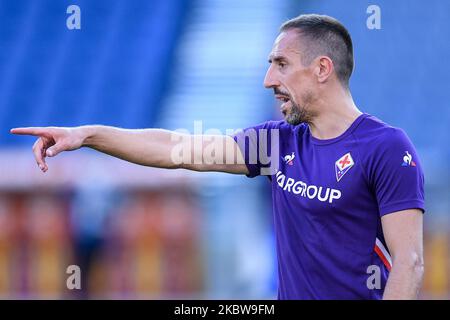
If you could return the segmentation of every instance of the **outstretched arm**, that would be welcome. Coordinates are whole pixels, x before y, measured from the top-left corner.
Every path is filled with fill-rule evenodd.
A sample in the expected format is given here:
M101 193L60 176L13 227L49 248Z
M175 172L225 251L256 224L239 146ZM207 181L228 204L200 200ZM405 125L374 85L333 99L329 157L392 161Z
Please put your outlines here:
M39 127L17 128L11 130L12 134L31 135L39 137L33 146L33 151L37 164L44 173L48 168L45 158L55 156L61 152L75 150L85 146L124 160L141 165L168 169L183 168L196 171L216 171L240 174L247 174L248 170L244 163L242 154L236 143L232 137L223 135L191 135L160 129L143 129L131 130L105 126L83 126L70 128L54 127Z

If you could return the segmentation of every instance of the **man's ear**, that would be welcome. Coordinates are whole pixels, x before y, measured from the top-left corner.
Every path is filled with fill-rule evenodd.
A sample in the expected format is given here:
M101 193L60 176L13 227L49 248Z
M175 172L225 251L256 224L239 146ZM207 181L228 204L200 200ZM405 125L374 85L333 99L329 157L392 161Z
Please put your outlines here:
M329 57L325 56L321 56L317 58L316 59L316 75L319 82L322 83L326 82L329 77L330 77L334 70L334 66L332 61Z

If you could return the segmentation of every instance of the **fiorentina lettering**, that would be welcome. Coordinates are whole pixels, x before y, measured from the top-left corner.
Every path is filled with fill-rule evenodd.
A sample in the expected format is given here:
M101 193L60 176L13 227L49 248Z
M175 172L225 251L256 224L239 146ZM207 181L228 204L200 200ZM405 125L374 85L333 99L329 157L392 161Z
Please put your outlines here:
M287 178L280 170L276 174L276 180L279 187L288 192L293 193L297 195L311 199L317 198L319 201L332 203L333 201L341 198L341 191L336 189L328 188L330 187L325 188L321 186L309 185L302 181L297 181L291 178Z

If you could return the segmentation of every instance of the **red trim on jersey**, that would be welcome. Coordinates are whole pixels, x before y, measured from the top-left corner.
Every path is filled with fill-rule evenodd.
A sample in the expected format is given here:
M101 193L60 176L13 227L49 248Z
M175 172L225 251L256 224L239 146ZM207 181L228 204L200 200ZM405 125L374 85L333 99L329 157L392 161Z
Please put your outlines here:
M390 263L383 253L381 249L376 245L375 245L374 249L377 254L380 258L388 270L389 271L391 271L391 267L392 267Z

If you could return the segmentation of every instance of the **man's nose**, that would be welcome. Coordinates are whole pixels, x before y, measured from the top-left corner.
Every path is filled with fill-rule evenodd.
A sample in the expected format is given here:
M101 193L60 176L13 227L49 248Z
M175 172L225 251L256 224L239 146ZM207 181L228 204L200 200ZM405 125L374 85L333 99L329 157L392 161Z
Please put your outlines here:
M266 73L264 80L264 87L269 89L272 88L279 86L279 82L273 70L272 66L270 66Z

